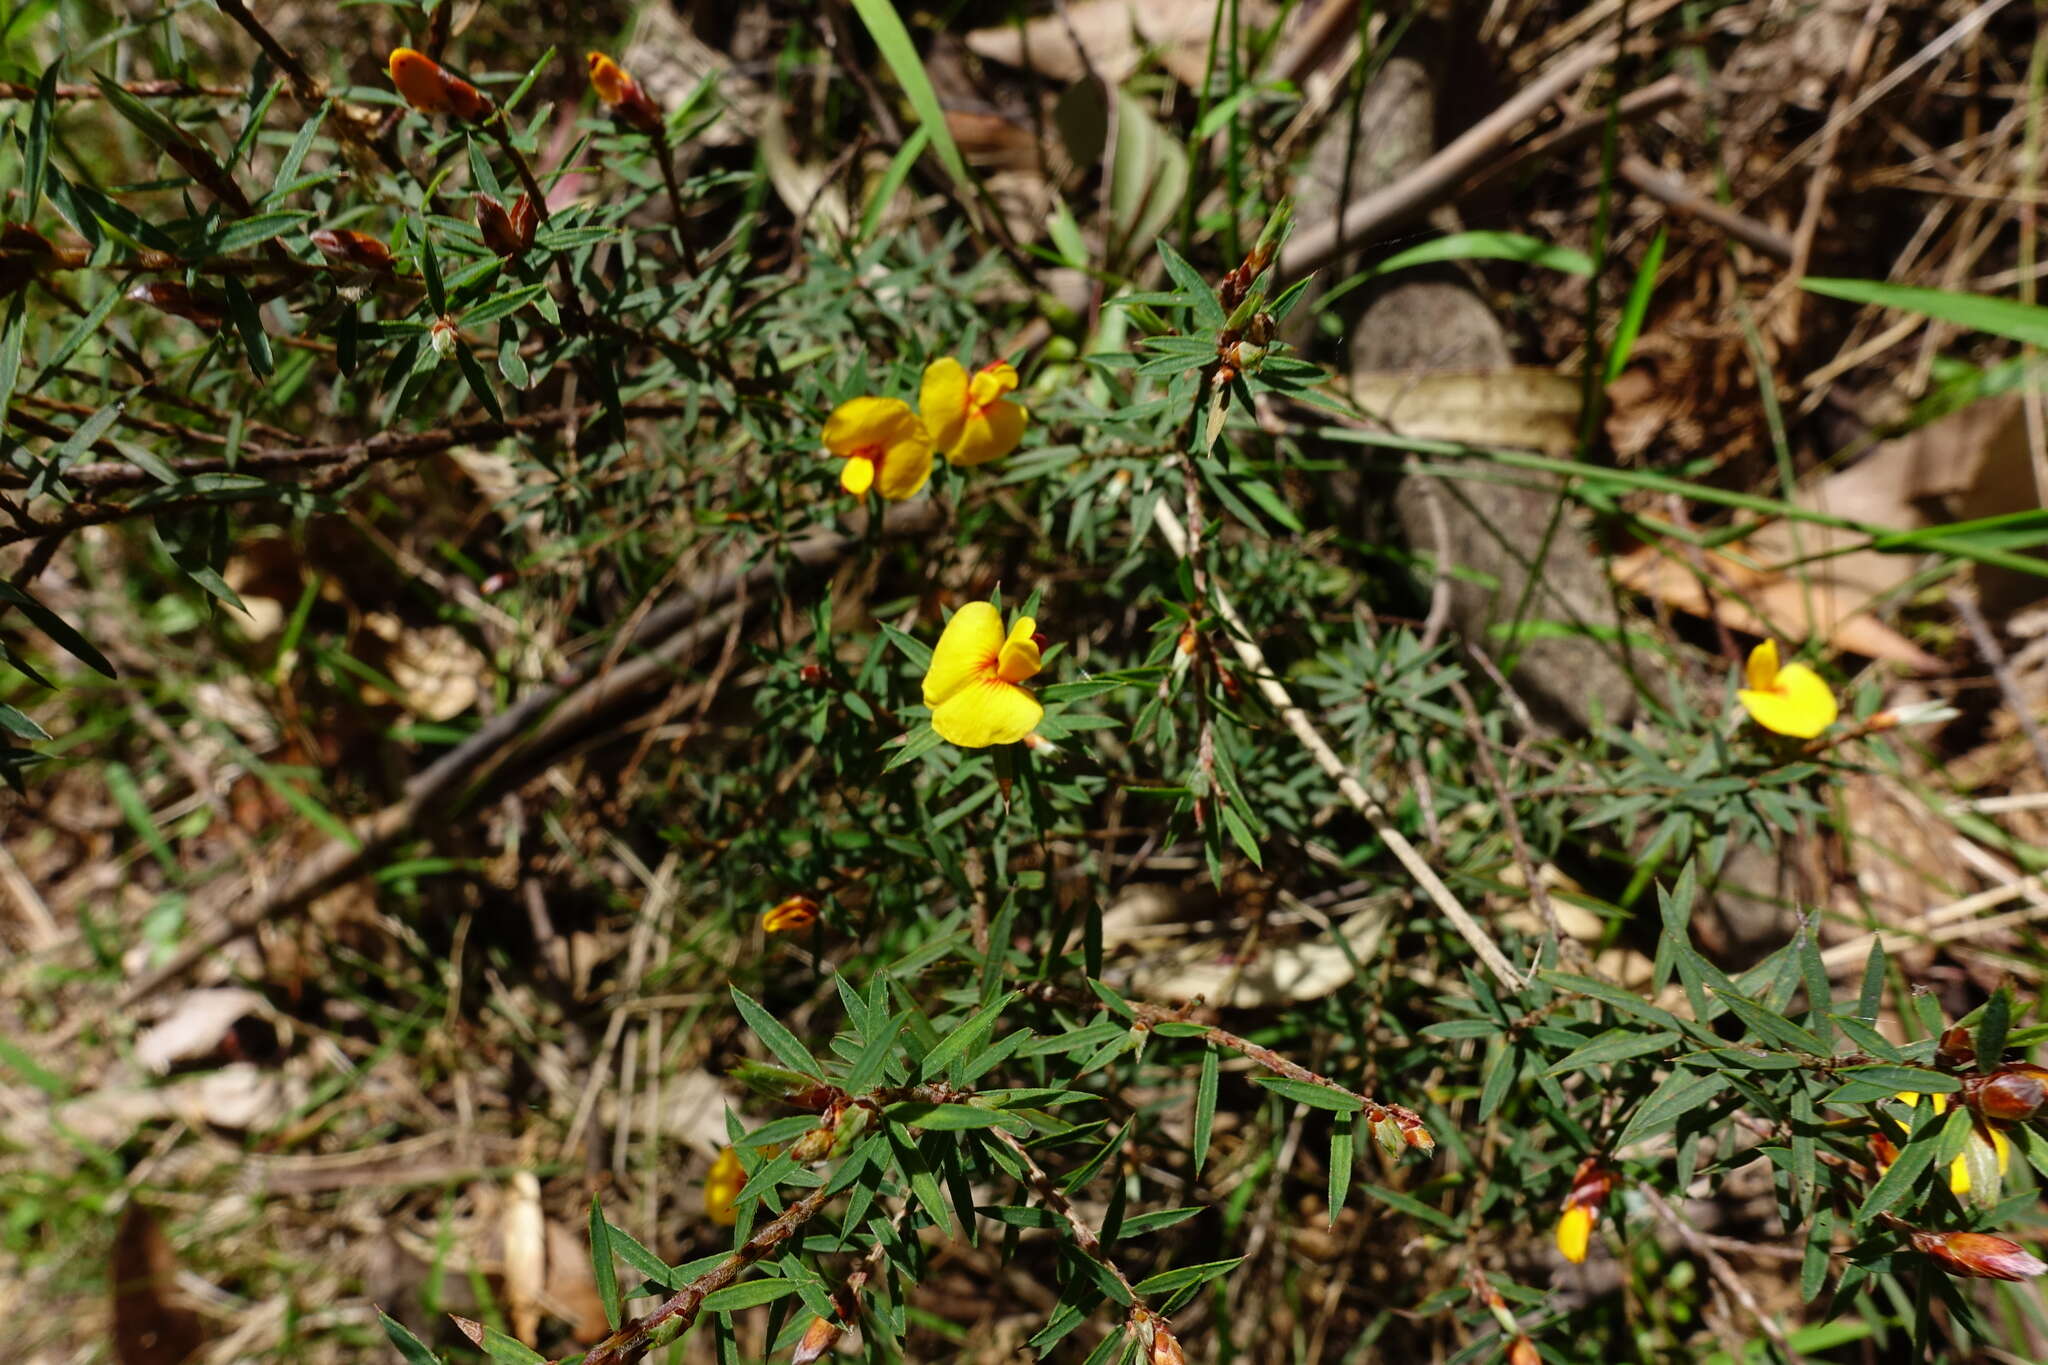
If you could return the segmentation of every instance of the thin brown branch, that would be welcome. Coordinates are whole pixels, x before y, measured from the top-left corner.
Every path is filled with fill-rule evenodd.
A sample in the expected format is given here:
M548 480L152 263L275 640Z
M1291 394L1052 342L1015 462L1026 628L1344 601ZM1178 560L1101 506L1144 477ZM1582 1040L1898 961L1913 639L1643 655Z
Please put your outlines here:
M634 1365L653 1351L674 1341L694 1324L706 1296L735 1282L745 1270L766 1257L819 1214L834 1195L826 1182L786 1209L780 1216L759 1229L719 1265L695 1279L643 1317L627 1322L582 1356L582 1365Z

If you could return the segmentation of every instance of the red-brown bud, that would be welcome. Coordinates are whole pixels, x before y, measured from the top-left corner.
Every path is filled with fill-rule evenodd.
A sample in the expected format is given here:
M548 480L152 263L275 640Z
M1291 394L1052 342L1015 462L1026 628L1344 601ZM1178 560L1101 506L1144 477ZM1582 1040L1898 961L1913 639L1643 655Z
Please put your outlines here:
M1507 1353L1507 1365L1541 1365L1541 1356L1531 1339L1525 1335L1519 1335L1512 1340Z
M185 285L166 281L137 283L128 292L127 297L162 312L184 318L208 329L216 329L224 325L224 317L213 302L196 297Z
M1987 1118L2018 1122L2028 1121L2037 1116L2048 1103L2048 1069L2016 1062L1986 1076L1965 1078L1962 1101Z
M1959 1276L2018 1281L2048 1273L2048 1265L2027 1252L2021 1245L2005 1238L1985 1233L1914 1231L1911 1236L1912 1247L1932 1257L1947 1273Z
M1149 1365L1186 1365L1186 1358L1184 1350L1168 1328L1163 1319L1155 1319L1153 1326L1153 1334L1149 1357Z
M529 196L521 194L509 211L487 196L478 194L474 202L474 216L485 245L504 259L518 257L532 246L538 223L538 215Z
M822 685L826 679L826 672L822 665L814 663L808 663L801 666L799 672L800 681L807 686L816 687Z
M1950 1065L1960 1067L1972 1061L1975 1056L1974 1041L1969 1030L1958 1024L1951 1026L1942 1033L1937 1048L1939 1058Z
M392 254L382 241L366 233L342 229L319 229L308 234L314 245L328 261L335 265L380 274L390 274L393 264Z

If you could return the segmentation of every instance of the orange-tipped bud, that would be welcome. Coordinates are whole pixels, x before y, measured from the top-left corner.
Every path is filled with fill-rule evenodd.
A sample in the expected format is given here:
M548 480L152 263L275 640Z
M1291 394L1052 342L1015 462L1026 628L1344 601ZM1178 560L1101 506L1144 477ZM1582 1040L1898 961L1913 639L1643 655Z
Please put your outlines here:
M833 1349L843 1334L844 1328L830 1318L814 1317L791 1357L791 1365L812 1365Z
M509 211L487 196L479 194L475 197L474 218L486 246L501 257L512 258L520 256L532 246L538 224L538 214L529 196L522 193Z
M2024 1063L2013 1063L1987 1076L1965 1079L1963 1101L1987 1118L2018 1122L2034 1119L2048 1104L2048 1069Z
M127 297L162 312L184 318L208 329L216 329L224 325L225 318L213 302L196 297L185 285L166 281L140 282L128 291Z
M1914 1231L1911 1236L1912 1247L1932 1257L1946 1272L1958 1276L2018 1281L2048 1273L2048 1264L2030 1254L2019 1244L2005 1238L1985 1233Z
M411 48L401 47L393 50L389 59L389 72L395 88L413 109L424 114L446 114L468 121L477 121L488 115L492 104L475 86L455 76L427 55Z
M799 895L790 897L761 914L761 927L765 933L796 932L808 928L817 922L820 908L813 899Z
M661 112L637 81L619 65L603 53L587 52L590 80L597 97L622 120L644 132L656 132L663 125Z
M382 241L368 234L351 230L333 229L319 229L308 234L314 245L329 262L335 265L368 272L387 274L393 269L393 255Z
M1510 1344L1507 1354L1508 1365L1541 1365L1541 1356L1531 1339L1525 1335L1517 1335Z
M1162 1319L1155 1319L1148 1361L1148 1365L1186 1365L1185 1351Z
M1399 1106L1391 1106L1389 1110L1399 1128L1402 1141L1407 1147L1418 1150L1427 1155L1433 1153L1436 1142L1420 1117L1411 1111Z
M1969 1030L1958 1024L1951 1026L1941 1034L1937 1049L1938 1057L1952 1066L1961 1067L1971 1062L1975 1056L1974 1042Z

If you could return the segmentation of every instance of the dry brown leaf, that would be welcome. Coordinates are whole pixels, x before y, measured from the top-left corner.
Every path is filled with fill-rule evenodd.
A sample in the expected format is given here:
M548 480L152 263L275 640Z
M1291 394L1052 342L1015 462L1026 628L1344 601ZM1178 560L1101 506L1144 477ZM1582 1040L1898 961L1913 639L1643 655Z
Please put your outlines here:
M1400 434L1419 438L1531 449L1556 456L1567 455L1576 447L1582 396L1578 379L1541 368L1516 367L1483 371L1445 371L1416 374L1363 373L1353 375L1349 381L1352 400Z
M1131 991L1150 999L1184 1001L1200 996L1212 1006L1243 1009L1324 998L1354 978L1353 961L1368 962L1375 956L1393 916L1392 904L1374 904L1341 921L1339 930L1349 948L1323 937L1278 947L1264 947L1249 963L1219 960L1216 944L1200 946L1190 960L1151 957L1129 972Z
M1918 556L1849 548L1865 537L1826 526L1780 521L1761 527L1732 552L1706 552L1697 558L1676 547L1646 547L1614 561L1613 572L1618 583L1692 614L1716 618L1733 630L1799 639L1820 635L1835 649L1896 663L1919 672L1941 671L1942 663L1869 614L1873 605L1906 584L1922 565ZM2020 404L2015 397L1981 401L1904 436L1883 443L1853 464L1796 492L1798 506L1837 517L1906 531L2037 507ZM1976 581L1988 609L1999 615L2042 595L2042 580L2024 573L1979 567ZM1713 581L1711 592L1702 584L1700 566Z
M203 1343L202 1323L196 1314L178 1300L175 1285L178 1268L175 1253L154 1216L140 1202L131 1200L116 1231L111 1254L112 1312L115 1359L122 1365L183 1365Z

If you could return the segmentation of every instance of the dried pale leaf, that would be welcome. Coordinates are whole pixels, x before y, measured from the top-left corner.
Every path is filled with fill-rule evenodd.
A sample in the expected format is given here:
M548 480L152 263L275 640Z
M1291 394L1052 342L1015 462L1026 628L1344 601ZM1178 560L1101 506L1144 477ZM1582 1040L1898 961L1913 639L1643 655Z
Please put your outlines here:
M695 1068L662 1078L659 1129L665 1138L682 1141L714 1159L728 1144L723 1117L729 1098L724 1082L707 1072ZM645 1114L645 1102L634 1096L614 1096L608 1093L600 1103L601 1114L608 1126L616 1123L623 1106L638 1105L632 1112L636 1125Z
M1622 587L1657 599L1680 611L1717 620L1735 632L1795 640L1823 636L1835 650L1860 654L1922 672L1940 671L1940 661L1864 610L1870 599L1834 582L1819 565L1811 566L1805 585L1795 576L1767 573L1720 552L1703 552L1700 561L1713 581L1711 594L1693 564L1653 547L1645 547L1613 560L1612 575Z
M771 105L765 113L757 146L776 193L797 220L799 227L811 228L814 220L841 238L850 236L853 217L843 189L828 179L828 168L823 164L802 161L778 108Z
M1199 959L1180 963L1149 961L1130 971L1130 986L1135 994L1162 1000L1187 1000L1199 995L1214 1006L1237 1008L1263 1008L1291 1001L1323 999L1354 978L1353 958L1368 963L1377 953L1393 915L1392 905L1373 905L1343 920L1339 929L1349 947L1319 939L1261 950L1253 961L1242 963L1218 961L1214 944Z
M513 1335L530 1346L537 1343L542 1299L546 1290L547 1266L547 1223L541 1204L541 1187L533 1173L523 1171L513 1174L500 1210L500 1232L506 1311Z
M1576 446L1582 399L1579 379L1540 368L1518 367L1483 371L1447 371L1417 374L1364 373L1351 376L1350 389L1354 402L1398 433L1419 438L1531 449L1556 456L1568 455Z
M980 29L966 35L967 47L980 56L1060 81L1077 81L1092 73L1115 84L1139 69L1149 51L1156 50L1160 63L1185 84L1197 87L1205 75L1209 40L1218 0L1186 0L1171 5L1154 0L1081 0L1027 22ZM1261 29L1271 20L1271 6L1263 0L1245 0L1236 7L1243 25Z
M550 1312L568 1324L572 1340L581 1345L590 1345L609 1333L609 1325L591 1267L583 1230L552 1220L547 1224L545 1304Z
M192 1357L203 1342L202 1324L197 1314L180 1302L175 1288L178 1269L175 1253L154 1216L139 1202L131 1201L121 1219L112 1248L110 1269L115 1360L121 1365L181 1365Z
M181 996L168 1015L138 1036L134 1052L139 1063L160 1074L167 1073L174 1064L207 1056L215 1052L236 1022L245 1016L267 1014L268 1004L257 992L236 988L216 988L190 991Z

